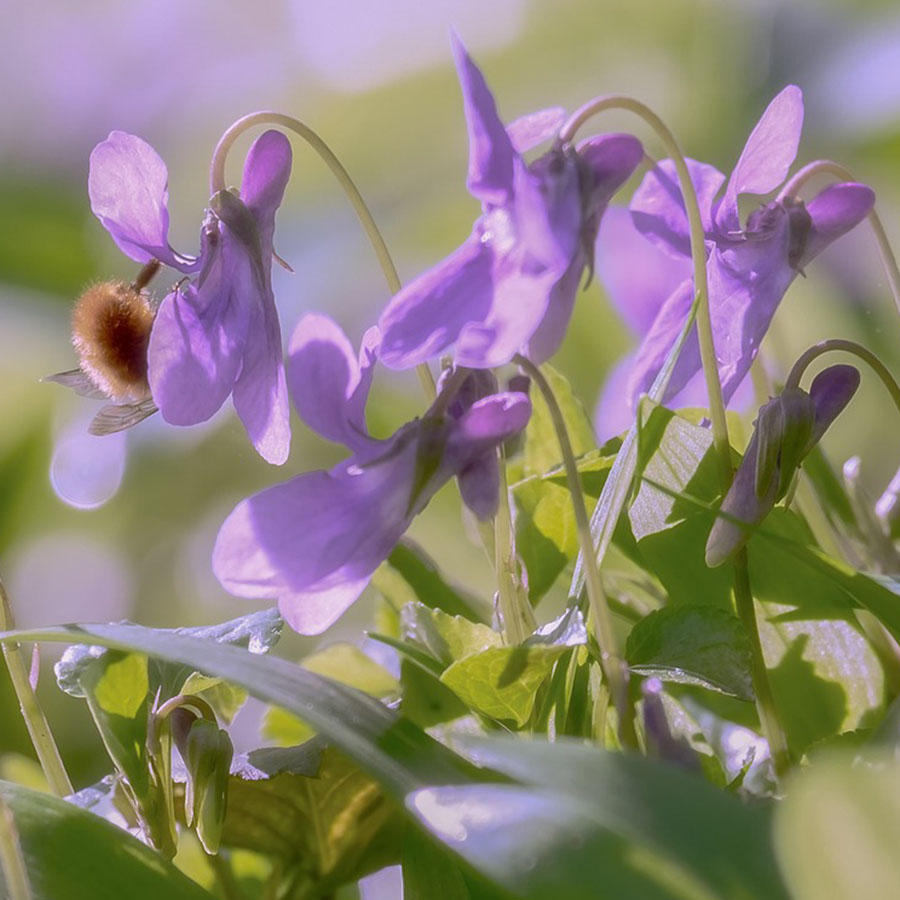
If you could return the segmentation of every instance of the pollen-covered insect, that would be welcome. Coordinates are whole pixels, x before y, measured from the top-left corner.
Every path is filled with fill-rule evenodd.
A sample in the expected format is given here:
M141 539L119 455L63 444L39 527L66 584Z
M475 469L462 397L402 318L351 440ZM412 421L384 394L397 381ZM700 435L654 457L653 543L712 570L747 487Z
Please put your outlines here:
M147 346L156 311L145 288L160 268L159 261L152 260L144 266L131 284L119 281L102 282L88 288L77 301L72 316L72 343L79 358L79 368L48 376L44 380L59 383L86 397L109 400L92 421L88 432L98 435L110 434L133 426L157 411L148 382Z

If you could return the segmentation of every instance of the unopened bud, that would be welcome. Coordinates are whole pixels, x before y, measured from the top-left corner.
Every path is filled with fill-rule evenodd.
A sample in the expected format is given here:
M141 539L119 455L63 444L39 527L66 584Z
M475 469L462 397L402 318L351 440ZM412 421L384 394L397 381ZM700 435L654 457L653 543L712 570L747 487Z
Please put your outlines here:
M187 825L194 828L206 852L212 855L218 851L224 825L227 799L228 780L233 753L233 746L228 733L206 718L196 718L183 740L177 742L187 769L185 804L185 820Z

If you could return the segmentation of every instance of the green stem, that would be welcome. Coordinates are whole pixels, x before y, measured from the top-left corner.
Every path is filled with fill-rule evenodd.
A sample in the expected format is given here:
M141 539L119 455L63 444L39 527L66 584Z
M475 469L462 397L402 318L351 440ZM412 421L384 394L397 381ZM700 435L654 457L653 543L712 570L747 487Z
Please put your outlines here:
M620 738L623 746L635 748L637 744L634 728L634 717L628 694L627 675L615 632L609 605L602 585L593 547L589 519L585 505L581 481L564 418L552 388L538 367L525 357L518 355L512 360L528 374L538 387L546 403L558 440L571 496L580 548L584 559L586 588L599 647L601 666L619 717Z
M791 370L785 383L785 389L798 387L805 371L814 360L825 353L839 351L851 354L864 361L878 375L890 394L895 405L900 413L900 387L889 370L874 353L863 346L853 341L842 339L829 339L820 342L807 349L797 360Z
M750 583L747 550L745 546L736 555L734 562L735 581L734 592L736 610L748 637L751 653L751 669L758 713L764 736L768 742L777 778L781 779L787 772L791 763L785 732L775 705L759 635L755 606Z
M710 312L706 265L705 236L695 189L681 149L673 134L661 119L646 105L628 96L614 95L596 98L578 109L559 131L560 143L570 143L578 129L591 117L607 109L623 109L634 113L646 122L659 137L675 166L684 202L690 230L690 241L695 291L699 298L697 313L697 327L703 372L708 394L714 444L721 473L723 492L727 492L733 475L725 409L718 369Z
M369 209L354 182L338 158L319 135L303 122L293 117L273 111L260 111L241 118L228 128L219 140L212 158L210 174L210 188L213 195L226 188L225 167L228 152L239 136L253 126L269 124L277 125L296 134L306 141L325 163L337 180L354 209L365 231L377 257L389 289L393 295L400 290L401 284L397 271L382 235ZM422 364L417 367L417 373L430 402L435 396L435 384L433 376L427 365Z
M46 718L30 682L27 668L18 643L3 643L2 649L12 684L18 699L22 715L39 761L51 790L59 797L66 797L74 792ZM13 630L15 626L11 605L4 586L0 580L0 632Z
M3 875L8 895L8 900L31 900L32 896L27 874L27 870L18 838L18 834L11 811L0 798L0 871Z
M900 269L880 218L873 207L867 217L875 238L882 264L896 307L900 313ZM779 200L789 197L796 198L801 187L812 178L818 175L831 175L842 181L856 182L853 175L849 170L839 164L829 160L816 160L801 168L786 184L778 195Z
M504 638L509 645L519 645L536 629L536 623L531 606L521 589L521 583L516 571L516 566L512 522L509 505L509 493L506 476L506 462L502 446L498 451L500 476L499 505L493 528L494 546L494 564L498 588L498 605Z

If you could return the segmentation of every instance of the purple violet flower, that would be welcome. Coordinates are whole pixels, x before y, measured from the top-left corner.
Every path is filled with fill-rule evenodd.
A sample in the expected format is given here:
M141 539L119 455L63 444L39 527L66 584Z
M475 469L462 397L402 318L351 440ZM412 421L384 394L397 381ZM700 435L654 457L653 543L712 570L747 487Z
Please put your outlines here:
M381 339L377 327L366 332L358 357L338 325L324 315L307 315L296 328L289 348L288 379L294 402L303 419L324 437L347 445L353 455L328 471L312 471L267 489L239 503L220 528L213 555L213 569L223 586L235 595L251 598L277 597L282 616L300 634L322 633L354 602L416 516L445 482L457 476L463 500L480 519L490 518L497 510L499 477L497 446L524 429L532 410L527 396L519 392L499 392L491 372L471 371L451 399L442 394L452 382L447 374L441 381L436 406L386 439L372 438L365 425L364 408Z
M724 398L727 403L748 372L779 303L797 274L822 250L861 221L874 205L874 192L864 184L846 183L831 185L806 204L786 197L774 200L751 214L742 226L737 205L740 195L769 195L783 182L796 155L803 119L802 91L791 84L774 98L752 132L726 185L726 177L712 166L688 158L687 162L697 193L706 239L711 318ZM689 225L672 161L666 159L649 171L633 196L630 207L634 224L654 247L681 261L690 260ZM633 405L639 395L648 390L683 325L694 297L693 281L688 268L684 279L659 299L658 312L646 333L629 376L626 392ZM701 368L699 348L695 332L681 353L668 389L666 400L679 392ZM626 318L631 314L628 294L612 287L611 298ZM637 253L632 261L635 268L641 265Z
M270 463L281 464L287 459L290 443L289 408L282 356L281 334L271 283L274 219L290 174L291 152L289 141L277 131L268 131L255 141L246 158L240 195L223 190L212 197L202 232L200 257L194 258L174 252L168 241L167 172L164 162L149 145L136 136L115 131L91 153L89 192L93 211L125 254L142 263L154 258L196 279L176 288L162 301L153 326L148 349L149 381L152 396L164 419L173 425L193 425L208 420L231 394L236 410L258 452Z
M451 255L396 293L379 320L383 337L381 361L398 370L422 363L454 346L457 365L487 369L507 363L520 351L537 364L552 356L563 339L583 273L592 267L593 245L600 218L612 194L624 183L644 156L640 141L629 135L610 134L586 139L576 150L555 148L528 165L521 154L557 134L563 118L562 110L545 110L503 127L493 97L481 73L454 34L453 49L462 90L470 143L467 187L482 204L483 211L468 239Z

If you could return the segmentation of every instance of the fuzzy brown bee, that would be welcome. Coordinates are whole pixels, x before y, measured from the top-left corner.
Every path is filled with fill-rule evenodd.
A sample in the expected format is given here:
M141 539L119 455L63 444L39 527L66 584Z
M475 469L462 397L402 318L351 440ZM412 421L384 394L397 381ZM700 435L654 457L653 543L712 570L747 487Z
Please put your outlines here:
M145 399L150 395L147 373L147 349L154 313L147 297L131 285L121 282L102 282L87 289L78 300L72 315L72 343L78 355L81 368L98 389L115 402L134 402Z
M90 431L96 434L111 433L131 426L156 411L148 381L147 347L156 311L144 289L161 265L154 260L145 265L132 284L119 281L102 282L88 288L77 301L72 316L72 342L81 363L78 369L50 376L46 379L62 384L85 396L113 401L111 405L104 407L92 423Z

